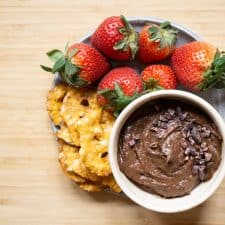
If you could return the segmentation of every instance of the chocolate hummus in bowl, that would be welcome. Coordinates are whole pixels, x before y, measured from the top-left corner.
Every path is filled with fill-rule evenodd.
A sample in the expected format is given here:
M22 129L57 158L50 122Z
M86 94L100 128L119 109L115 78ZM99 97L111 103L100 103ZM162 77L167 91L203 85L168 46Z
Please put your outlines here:
M223 144L225 129L223 120L214 108L204 100L197 96L187 92L175 90L162 90L142 96L127 106L117 119L112 131L109 148L109 156L113 174L117 182L125 194L135 202L146 208L161 212L176 212L186 210L198 205L207 199L216 189L223 179L225 172L225 162Z

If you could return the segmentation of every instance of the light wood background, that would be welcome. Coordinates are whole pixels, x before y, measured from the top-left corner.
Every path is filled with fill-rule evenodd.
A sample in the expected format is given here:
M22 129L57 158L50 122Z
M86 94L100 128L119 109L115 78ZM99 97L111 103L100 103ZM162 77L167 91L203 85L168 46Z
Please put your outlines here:
M0 225L66 225L73 224L86 225L90 224L99 225L114 225L118 224L141 225L169 225L184 224L225 225L225 180L211 199L195 209L182 213L170 215L151 212L136 205L129 200L105 193L95 194L88 194L80 190L68 179L62 173L57 162L57 156L56 143L51 130L47 114L45 110L45 99L53 78L38 67L40 63L46 64L50 63L44 53L53 48L63 48L68 40L72 42L78 40L89 31L94 29L106 16L123 14L127 16L154 16L178 22L188 27L206 39L225 51L225 0L213 0L209 1L203 0L170 0L166 1L154 0L130 1L96 0L69 0L20 0L16 1L6 0L0 0Z

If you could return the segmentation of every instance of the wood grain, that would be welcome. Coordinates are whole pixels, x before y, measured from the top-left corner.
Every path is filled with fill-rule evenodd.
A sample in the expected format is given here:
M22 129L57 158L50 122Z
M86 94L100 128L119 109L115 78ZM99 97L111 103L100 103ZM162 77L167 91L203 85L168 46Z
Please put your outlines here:
M34 225L38 224L55 225L77 224L81 225L92 224L97 225L101 224L110 225L120 224L151 225L173 225L180 224L225 225L225 181L211 199L202 205L187 212L171 215L150 212L136 205L127 199L105 193L97 194L88 194L80 190L62 174L57 162L56 143L51 130L45 108L45 99L52 82L53 77L40 70L39 63L47 64L48 60L43 53L53 48L63 48L66 42L78 40L89 31L94 29L102 19L110 15L123 14L127 16L154 16L178 22L191 29L220 48L225 50L225 4L224 0L199 1L193 0L188 1L180 0L157 1L145 0L140 1L86 0L79 1L69 0L20 0L16 1L6 0L0 0L0 66L1 70L0 79L0 210L0 225Z

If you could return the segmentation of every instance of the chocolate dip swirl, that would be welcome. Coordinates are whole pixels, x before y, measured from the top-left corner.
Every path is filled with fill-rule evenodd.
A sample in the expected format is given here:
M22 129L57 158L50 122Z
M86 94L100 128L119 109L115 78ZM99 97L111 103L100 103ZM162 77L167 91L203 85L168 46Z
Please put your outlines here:
M222 139L220 134L216 126L210 118L197 108L179 101L171 100L162 100L153 103L145 105L135 112L126 123L120 136L118 158L120 169L126 176L138 186L147 191L167 198L182 196L187 194L201 182L205 181L211 178L218 167L221 159Z

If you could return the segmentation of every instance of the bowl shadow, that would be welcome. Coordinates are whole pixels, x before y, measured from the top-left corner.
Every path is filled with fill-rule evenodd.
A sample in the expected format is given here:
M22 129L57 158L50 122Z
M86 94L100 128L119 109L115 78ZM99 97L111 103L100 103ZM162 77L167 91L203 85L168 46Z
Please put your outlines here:
M121 213L128 211L123 208L126 207L130 207L132 215L129 215L133 218L134 222L134 223L129 224L132 225L168 225L203 225L201 221L202 216L207 209L207 202L204 203L192 209L185 211L177 213L160 213L145 209L140 206L139 206L134 203L124 195L116 194L114 194L105 192L103 193L89 193L88 196L101 203L110 202L117 205L120 209Z

